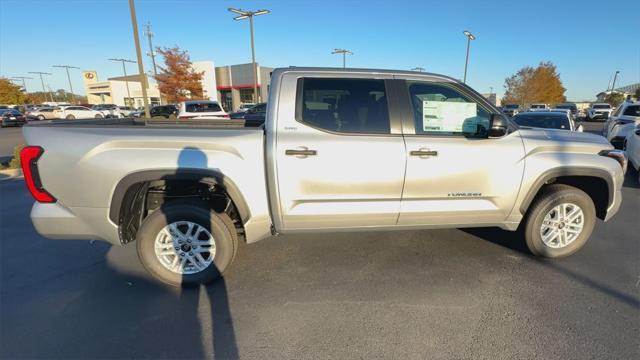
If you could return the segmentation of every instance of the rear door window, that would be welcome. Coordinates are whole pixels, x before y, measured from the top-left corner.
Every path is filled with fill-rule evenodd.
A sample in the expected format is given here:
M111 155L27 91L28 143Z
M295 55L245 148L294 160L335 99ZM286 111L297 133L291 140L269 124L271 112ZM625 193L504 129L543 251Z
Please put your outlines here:
M296 120L300 122L319 129L332 132L345 133L384 134L390 133L390 125L385 85L384 80L370 79L320 78L303 78L298 81L298 94L296 110Z
M221 107L216 103L187 103L186 106L186 112L194 113L211 112L218 112L222 111Z

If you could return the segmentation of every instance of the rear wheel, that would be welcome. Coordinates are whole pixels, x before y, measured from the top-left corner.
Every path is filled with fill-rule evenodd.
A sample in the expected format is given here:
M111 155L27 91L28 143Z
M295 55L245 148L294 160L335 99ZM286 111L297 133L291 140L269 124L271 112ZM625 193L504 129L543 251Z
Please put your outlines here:
M102 118L104 117L100 114L96 114L95 117L97 119Z
M566 185L559 184L546 186L534 201L525 220L524 235L527 246L534 255L553 258L571 255L583 247L589 238L595 225L596 217L595 207L591 198L582 190Z
M39 115L38 114L37 119L41 121L45 120L45 117L43 115Z
M137 245L138 255L145 268L159 280L172 285L189 285L207 283L220 277L233 261L238 248L238 242L236 230L230 218L225 213L217 213L193 204L178 203L167 205L149 215L144 221L137 235Z
M75 119L75 116L73 115L67 115L65 119L70 120L71 120Z

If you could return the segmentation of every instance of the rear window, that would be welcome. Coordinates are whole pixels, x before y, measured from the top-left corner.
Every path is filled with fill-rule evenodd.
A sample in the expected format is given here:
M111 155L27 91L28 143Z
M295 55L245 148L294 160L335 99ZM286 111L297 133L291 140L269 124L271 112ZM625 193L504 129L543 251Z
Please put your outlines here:
M565 129L569 130L570 126L569 121L567 117L563 115L549 113L544 115L536 115L525 113L516 115L513 119L517 124L521 126L542 128L559 129Z
M194 113L211 112L218 112L222 111L221 107L216 103L212 103L208 102L204 103L205 102L201 103L187 103L186 106L186 112Z
M640 117L640 105L633 105L625 108L623 115L630 116Z
M593 108L596 109L610 109L610 105L593 105Z
M386 134L390 132L390 128L384 80L364 79L314 78L305 78L298 81L298 91L296 119L301 122L317 128L334 132Z
M504 106L506 107L504 108L509 109L516 109L520 106L516 104L509 104Z

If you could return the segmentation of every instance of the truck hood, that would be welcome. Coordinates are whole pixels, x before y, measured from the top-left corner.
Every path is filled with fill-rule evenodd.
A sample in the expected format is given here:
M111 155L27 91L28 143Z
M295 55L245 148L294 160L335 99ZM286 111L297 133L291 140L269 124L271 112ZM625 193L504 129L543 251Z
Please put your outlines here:
M526 152L557 151L579 152L586 153L597 153L602 150L614 148L603 136L588 133L564 130L531 128L522 128L518 130L523 140Z

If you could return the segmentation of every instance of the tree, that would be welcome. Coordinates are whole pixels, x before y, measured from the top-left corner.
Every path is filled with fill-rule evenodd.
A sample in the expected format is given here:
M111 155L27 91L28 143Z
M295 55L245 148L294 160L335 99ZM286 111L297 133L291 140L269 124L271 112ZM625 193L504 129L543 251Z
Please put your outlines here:
M164 58L165 67L159 66L160 71L156 77L160 93L165 97L168 102L178 102L190 99L203 99L203 91L201 81L205 72L196 72L193 68L189 57L186 51L181 50L176 46L172 48L157 48L157 50Z
M528 66L521 69L515 74L505 79L505 94L502 100L503 103L516 103L523 107L532 103L540 103L557 104L567 101L564 94L566 90L563 86L560 76L557 72L557 67L551 62L541 62L536 68Z
M615 108L622 103L625 99L625 97L623 93L615 92L611 92L605 96L605 102L610 104L613 108Z
M11 81L5 78L0 78L0 104L24 104L26 99L25 94L21 91L21 87L12 83Z

